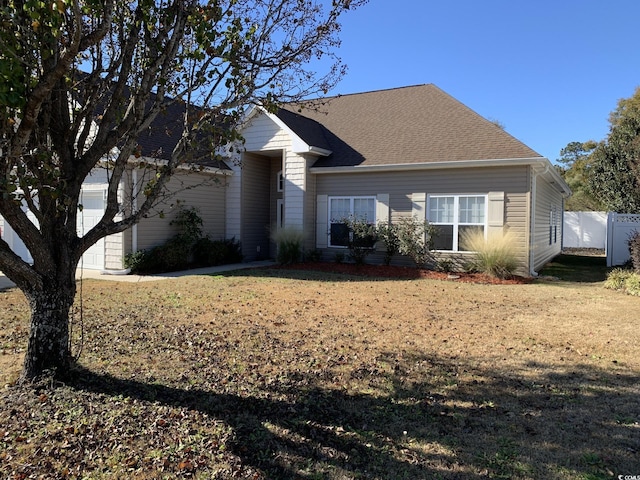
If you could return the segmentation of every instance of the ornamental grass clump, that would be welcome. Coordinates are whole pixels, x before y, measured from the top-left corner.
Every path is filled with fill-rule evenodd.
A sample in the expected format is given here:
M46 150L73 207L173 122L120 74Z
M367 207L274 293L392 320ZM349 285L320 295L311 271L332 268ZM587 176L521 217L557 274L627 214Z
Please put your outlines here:
M462 245L464 250L472 253L473 257L470 263L471 269L491 276L503 279L512 277L518 266L516 244L516 237L512 232L508 231L496 234L490 234L485 238L484 232L479 230L462 233Z
M640 296L640 275L633 270L625 268L615 268L607 275L607 279L604 283L604 288L622 291L630 295Z
M300 260L302 253L303 237L303 233L300 229L292 227L286 227L282 228L276 229L271 233L271 239L276 243L277 249L276 259L278 263L283 265L296 263Z

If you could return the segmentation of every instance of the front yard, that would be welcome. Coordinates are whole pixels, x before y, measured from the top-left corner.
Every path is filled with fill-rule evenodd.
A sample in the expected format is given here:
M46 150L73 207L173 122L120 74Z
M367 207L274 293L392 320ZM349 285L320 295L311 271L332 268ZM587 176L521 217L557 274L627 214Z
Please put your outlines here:
M100 478L439 479L525 478L538 479L601 479L640 474L640 371L638 314L640 299L603 289L600 282L540 280L527 284L497 285L463 283L453 280L375 278L297 270L261 269L211 277L194 277L137 284L84 280L82 316L75 311L74 351L79 350L81 333L84 340L76 380L67 386L44 382L35 388L4 387L0 395L0 478ZM0 291L0 382L11 385L17 377L27 334L27 306L19 290Z

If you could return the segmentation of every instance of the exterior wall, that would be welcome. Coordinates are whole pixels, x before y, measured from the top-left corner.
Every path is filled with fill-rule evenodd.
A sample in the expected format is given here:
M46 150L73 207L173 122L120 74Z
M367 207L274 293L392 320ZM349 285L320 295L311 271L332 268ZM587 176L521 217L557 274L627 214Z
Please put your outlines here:
M392 222L404 216L411 216L414 208L412 197L412 193L433 194L487 194L491 192L504 192L504 227L514 232L518 238L519 261L522 266L519 273L528 273L528 260L529 226L528 218L529 204L529 188L530 184L529 167L525 166L509 167L473 168L438 170L420 170L387 172L343 174L316 174L317 195L346 195L350 196L388 194L390 214ZM322 255L327 259L332 258L338 249L328 248ZM372 261L378 260L372 256Z
M316 233L315 235L317 212L316 210L317 176L309 173L308 170L316 160L316 158L309 156L306 160L306 174L305 193L306 191L303 215L304 215L303 224L303 230L305 233L303 251L312 251L316 249Z
M242 133L246 141L241 147L245 152L239 157L239 165L234 166L234 173L228 192L227 233L241 240L244 259L248 261L275 255L275 247L269 243L269 228L276 223L276 207L278 198L286 199L286 204L290 203L289 191L294 198L293 188L288 186L288 172L283 166L283 155L296 156L292 152L292 142L288 133L266 115L258 113L250 119ZM282 169L285 177L283 192L276 192L276 173ZM292 212L285 211L285 222L294 217Z
M240 242L242 233L241 222L241 212L242 176L241 161L239 155L233 162L229 162L234 175L227 177L227 184L225 201L226 205L226 219L225 230L227 239L234 238Z
M183 172L177 172L168 183L169 190L178 193L166 202L160 204L151 211L148 217L141 220L137 227L137 249L141 250L151 248L161 244L176 234L177 230L169 224L175 217L180 208L179 205L198 208L199 214L203 220L203 232L213 240L225 238L225 203L226 178L221 175L198 174ZM165 215L161 219L160 211Z
M270 186L269 207L270 211L269 214L270 220L269 224L271 229L280 228L277 223L278 217L278 201L283 199L284 191L278 191L278 178L281 171L284 175L281 157L277 157L273 158L270 158L270 165L269 182ZM270 241L269 255L271 258L275 258L277 252L275 242Z
M533 270L538 271L548 262L556 256L561 253L562 243L562 215L564 204L562 195L542 176L534 173L532 177L533 204L533 212L531 252L531 258L530 262Z
M270 151L286 149L290 151L292 143L289 135L266 115L262 114L257 114L250 120L248 125L243 129L242 134L246 140L243 146L246 152Z
M243 157L242 174L242 194L241 198L242 232L241 238L243 259L247 261L251 261L269 256L269 230L271 221L269 200L271 184L270 179L271 163L270 158L251 153L245 153Z

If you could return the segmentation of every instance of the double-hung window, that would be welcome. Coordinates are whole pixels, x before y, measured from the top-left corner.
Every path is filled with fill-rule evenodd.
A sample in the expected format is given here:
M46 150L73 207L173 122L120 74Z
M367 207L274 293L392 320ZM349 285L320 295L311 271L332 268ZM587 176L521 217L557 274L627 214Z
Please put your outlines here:
M486 232L487 208L487 195L429 195L428 200L428 221L437 227L438 233L435 239L434 244L436 250L464 251L463 236L476 230Z
M349 220L364 221L373 225L376 220L376 197L366 196L368 197L328 197L329 231L329 246L338 246L345 247L349 245L349 229L345 221Z

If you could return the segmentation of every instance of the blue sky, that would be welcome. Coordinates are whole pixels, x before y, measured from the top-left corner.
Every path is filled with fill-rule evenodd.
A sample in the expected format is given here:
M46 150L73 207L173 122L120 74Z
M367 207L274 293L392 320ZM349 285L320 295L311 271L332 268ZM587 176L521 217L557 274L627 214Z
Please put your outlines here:
M502 123L508 132L553 162L558 158L560 150L570 141L603 140L609 131L608 117L619 99L631 96L640 82L640 0L541 0L533 1L493 0L371 0L368 4L347 14L343 19L339 55L348 66L348 73L330 94L346 94L428 83L434 84L483 116Z

